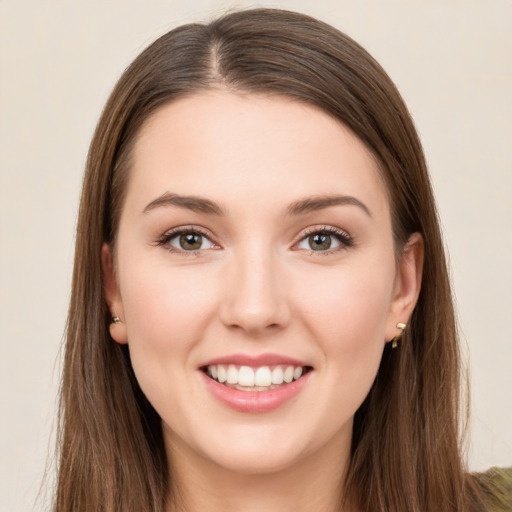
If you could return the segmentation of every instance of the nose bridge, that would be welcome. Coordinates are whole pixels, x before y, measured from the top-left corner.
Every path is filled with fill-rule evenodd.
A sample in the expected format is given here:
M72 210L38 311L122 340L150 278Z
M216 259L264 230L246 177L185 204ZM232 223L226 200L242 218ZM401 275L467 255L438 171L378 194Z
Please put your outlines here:
M238 327L251 334L258 334L270 328L274 329L284 327L290 317L288 304L286 298L286 292L282 282L282 275L279 271L279 261L276 252L265 243L254 240L234 251L226 281L227 288L223 308L223 322L230 327Z

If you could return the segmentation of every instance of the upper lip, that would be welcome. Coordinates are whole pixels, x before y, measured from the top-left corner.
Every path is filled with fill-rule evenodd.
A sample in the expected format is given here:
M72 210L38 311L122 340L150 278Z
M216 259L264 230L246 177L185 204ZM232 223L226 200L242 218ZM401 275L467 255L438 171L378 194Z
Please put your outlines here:
M200 366L204 367L221 364L254 367L269 366L286 365L298 367L312 366L303 361L287 356L271 353L266 353L257 355L239 354L234 354L218 357L207 361Z

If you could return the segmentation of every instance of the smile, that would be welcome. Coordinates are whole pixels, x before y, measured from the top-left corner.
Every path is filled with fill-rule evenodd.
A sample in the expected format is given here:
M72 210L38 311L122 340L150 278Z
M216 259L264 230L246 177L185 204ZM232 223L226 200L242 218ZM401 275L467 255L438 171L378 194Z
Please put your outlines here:
M307 384L313 373L313 367L297 360L281 356L268 354L254 357L241 355L235 355L210 361L199 368L206 388L217 401L235 411L246 413L263 413L272 411L293 400Z
M261 392L276 389L285 384L289 384L299 379L304 374L310 371L310 367L287 365L265 366L254 367L243 365L242 366L231 364L207 365L206 370L207 375L212 379L231 388L243 391L252 391Z

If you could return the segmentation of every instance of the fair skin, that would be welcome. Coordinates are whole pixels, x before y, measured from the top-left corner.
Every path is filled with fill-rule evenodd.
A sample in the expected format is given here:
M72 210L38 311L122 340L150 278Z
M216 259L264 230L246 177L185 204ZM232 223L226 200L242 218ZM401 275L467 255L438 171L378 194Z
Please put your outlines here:
M122 321L111 326L113 340L129 344L133 367L140 386L161 417L170 470L180 494L169 510L205 511L334 511L341 491L340 486L349 456L353 417L374 382L385 343L399 333L395 324L409 320L420 289L422 237L413 234L400 258L396 258L391 228L389 201L376 162L364 145L345 127L321 111L284 98L236 94L222 90L193 95L161 107L142 128L134 148L132 166L114 254L107 245L102 249L106 294L112 313ZM212 368L231 364L237 372L244 365L255 373L300 368L296 382L261 386L219 383L211 377Z

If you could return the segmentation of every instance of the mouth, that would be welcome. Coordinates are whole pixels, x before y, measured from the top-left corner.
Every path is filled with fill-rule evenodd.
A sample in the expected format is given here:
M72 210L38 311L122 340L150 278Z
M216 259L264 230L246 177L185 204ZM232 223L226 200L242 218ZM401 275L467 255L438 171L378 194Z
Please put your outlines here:
M261 355L233 354L204 362L198 369L206 388L217 402L237 412L256 414L265 413L278 409L288 403L294 403L297 396L301 394L303 389L309 387L314 368L305 362L283 355L266 353Z
M212 380L228 388L240 391L249 392L262 392L269 391L281 388L301 379L314 369L310 366L306 366L286 364L255 366L228 364L212 364L201 367L201 371Z

